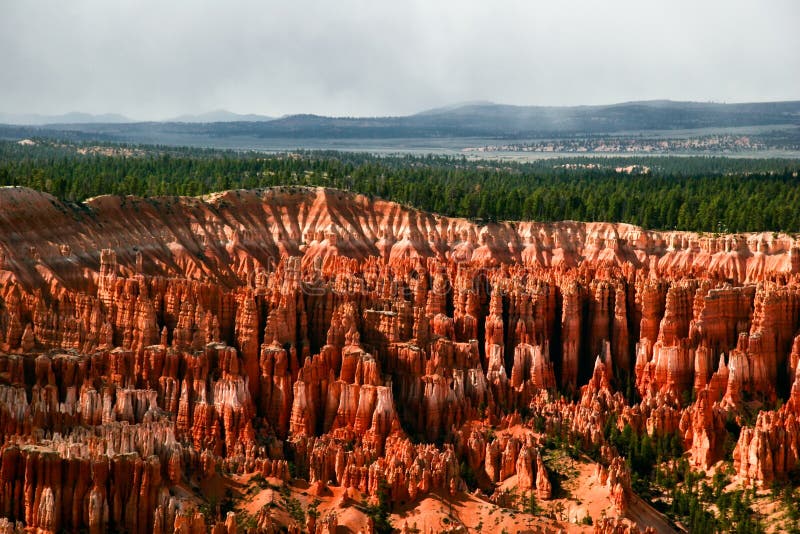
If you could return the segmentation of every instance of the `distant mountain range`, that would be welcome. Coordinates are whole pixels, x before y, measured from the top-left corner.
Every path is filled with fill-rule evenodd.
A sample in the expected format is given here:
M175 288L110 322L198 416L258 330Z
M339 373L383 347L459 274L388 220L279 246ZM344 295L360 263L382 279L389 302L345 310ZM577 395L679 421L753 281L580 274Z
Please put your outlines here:
M262 115L254 114L239 114L225 110L216 110L205 113L193 115L189 114L176 117L163 122L205 123L226 122L261 122L273 120L275 118Z
M114 141L151 143L155 142L201 144L203 139L223 140L240 139L359 139L368 140L414 138L478 138L511 139L559 137L671 130L717 129L739 127L800 125L800 101L730 104L658 100L594 106L553 107L504 105L485 102L475 102L429 110L408 116L351 118L301 114L272 119L258 115L242 115L221 110L199 115L184 115L165 122L127 122L119 115L93 115L73 113L57 117L0 115L0 122L13 123L8 117L28 117L27 124L36 127L2 127L0 136L11 137L21 135L58 135Z
M74 112L58 115L24 114L18 113L0 113L0 124L22 125L29 126L56 125L87 124L115 124L140 122L119 114L94 114L78 112ZM230 122L259 122L272 120L275 118L256 114L239 114L221 109L199 114L186 114L158 122L201 123Z

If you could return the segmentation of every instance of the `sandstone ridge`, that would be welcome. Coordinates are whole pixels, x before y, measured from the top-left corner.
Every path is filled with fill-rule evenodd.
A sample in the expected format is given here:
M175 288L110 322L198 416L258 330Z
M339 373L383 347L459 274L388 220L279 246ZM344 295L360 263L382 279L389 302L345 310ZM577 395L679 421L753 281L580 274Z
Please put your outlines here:
M253 190L235 190L199 197L160 197L100 196L79 204L61 202L50 195L21 187L0 188L0 272L13 275L29 289L43 285L60 285L72 289L84 288L97 277L102 249L114 249L121 274L178 276L224 284L229 287L245 284L258 268L271 268L285 255L302 257L304 264L316 260L327 266L341 256L361 261L374 256L390 263L416 257L457 261L567 268L589 262L593 264L647 266L658 274L681 273L703 274L740 283L759 280L767 275L797 273L800 266L800 244L789 235L768 233L725 235L648 231L629 224L563 222L547 223L528 222L476 224L469 221L429 214L393 203L338 190L295 186Z

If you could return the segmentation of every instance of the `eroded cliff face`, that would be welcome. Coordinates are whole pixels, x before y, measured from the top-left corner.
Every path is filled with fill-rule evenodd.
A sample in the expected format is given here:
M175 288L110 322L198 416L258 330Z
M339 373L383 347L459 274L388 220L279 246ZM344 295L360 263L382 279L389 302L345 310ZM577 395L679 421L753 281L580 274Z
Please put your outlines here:
M319 492L331 485L375 496L385 491L394 502L411 503L434 491L455 493L478 487L488 496L513 476L516 487L547 501L554 491L542 456L543 434L564 434L600 449L596 480L607 489L618 515L624 516L631 496L630 472L603 435L610 424L655 436L678 433L693 465L706 470L725 455L726 426L756 409L756 424L742 428L732 456L739 478L747 484L766 484L800 466L800 282L798 245L791 237L766 234L707 237L678 232L649 232L626 224L510 223L479 226L333 190L294 188L226 192L203 198L95 198L81 205L64 204L42 193L5 187L0 198L0 516L39 531L125 529L131 532L232 531L235 522L208 523L186 491L230 472L289 480L290 466ZM313 523L317 532L336 524L335 516ZM265 531L273 518L259 518Z

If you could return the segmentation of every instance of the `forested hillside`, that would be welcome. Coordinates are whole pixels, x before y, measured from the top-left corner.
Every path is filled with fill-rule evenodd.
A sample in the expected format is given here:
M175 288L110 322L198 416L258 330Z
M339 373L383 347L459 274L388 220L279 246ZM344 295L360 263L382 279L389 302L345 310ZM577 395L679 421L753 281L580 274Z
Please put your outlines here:
M441 214L487 220L543 220L622 221L650 228L719 232L756 231L800 231L800 164L798 160L702 158L596 158L550 159L527 163L504 163L441 157L379 157L362 154L325 152L267 155L262 153L156 147L80 146L41 143L33 147L0 141L0 184L26 186L45 191L63 199L77 201L101 194L168 195L197 195L234 188L255 188L279 185L318 185L350 190L404 203ZM615 168L635 163L649 169L645 174L627 174Z

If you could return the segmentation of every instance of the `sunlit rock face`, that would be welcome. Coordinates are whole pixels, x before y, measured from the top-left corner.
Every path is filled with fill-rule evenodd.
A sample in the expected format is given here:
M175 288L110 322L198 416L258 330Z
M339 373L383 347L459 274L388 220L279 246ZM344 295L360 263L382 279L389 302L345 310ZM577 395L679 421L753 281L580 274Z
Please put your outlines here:
M768 484L800 466L800 276L789 252L798 245L789 236L743 235L710 238L682 232L651 232L626 224L521 222L480 226L334 190L297 188L226 192L199 198L98 197L78 206L23 188L0 189L0 518L39 532L125 530L130 532L231 531L236 523L208 523L183 487L204 485L225 473L290 479L290 467L316 487L337 486L375 496L384 488L395 502L412 503L431 493L466 491L465 465L485 493L510 479L542 501L552 498L553 488L542 455L541 429L534 431L530 414L540 417L546 433L561 429L603 449L596 476L622 515L630 501L630 472L602 440L608 417L651 435L678 432L693 465L706 470L724 456L725 422L740 416L745 405L762 409L751 426L743 425L732 455L738 478L748 484ZM639 400L632 404L620 394L627 378ZM336 517L315 523L315 529L336 528ZM259 517L265 531L275 518ZM498 435L491 428L518 429Z

